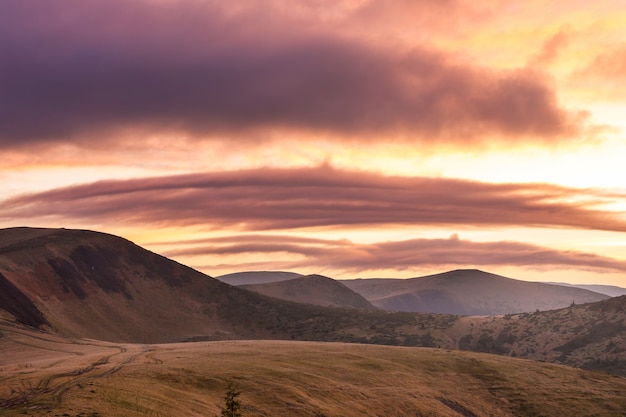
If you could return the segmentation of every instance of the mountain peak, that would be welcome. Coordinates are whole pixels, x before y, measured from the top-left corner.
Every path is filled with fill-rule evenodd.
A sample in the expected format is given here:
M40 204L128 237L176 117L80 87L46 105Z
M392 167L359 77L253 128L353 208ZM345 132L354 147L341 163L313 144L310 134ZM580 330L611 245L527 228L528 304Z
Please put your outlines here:
M339 281L333 279L328 277L316 274L301 276L292 279L286 280L247 285L241 285L242 288L260 293L269 296L285 300L309 304L324 306L357 308L371 310L376 308L361 295L352 290Z
M542 283L517 280L476 269L458 269L442 273L409 279L365 280L346 280L345 284L362 295L378 308L412 312L427 312L466 315L495 315L556 309L569 306L573 301L578 304L605 300L608 296L577 288L552 285Z

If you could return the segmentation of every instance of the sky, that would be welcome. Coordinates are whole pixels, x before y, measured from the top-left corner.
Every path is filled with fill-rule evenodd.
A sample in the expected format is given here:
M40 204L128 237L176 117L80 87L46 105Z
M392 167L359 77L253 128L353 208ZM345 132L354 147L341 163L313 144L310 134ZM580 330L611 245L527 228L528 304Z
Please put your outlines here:
M0 4L0 226L64 227L96 230L122 236L146 248L215 276L239 271L283 270L342 278L408 278L463 268L475 268L522 280L617 285L626 287L626 36L626 7L622 0L527 1L499 0L263 0L87 0L3 0Z

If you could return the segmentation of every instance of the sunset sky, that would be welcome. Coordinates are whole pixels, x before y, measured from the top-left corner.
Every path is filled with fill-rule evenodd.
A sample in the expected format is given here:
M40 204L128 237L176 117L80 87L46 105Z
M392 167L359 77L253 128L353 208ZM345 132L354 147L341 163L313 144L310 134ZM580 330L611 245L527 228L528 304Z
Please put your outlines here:
M370 277L413 277L460 268L476 268L522 280L626 285L626 5L623 0L522 1L488 0L228 0L4 0L0 2L0 227L23 226L81 228L113 233L213 276L245 270L284 270L343 278Z

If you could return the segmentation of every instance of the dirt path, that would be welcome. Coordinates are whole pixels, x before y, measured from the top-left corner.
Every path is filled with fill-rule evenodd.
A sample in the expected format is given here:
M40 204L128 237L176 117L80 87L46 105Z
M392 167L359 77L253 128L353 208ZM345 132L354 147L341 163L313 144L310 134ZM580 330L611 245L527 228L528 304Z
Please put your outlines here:
M141 357L149 355L155 349L145 345L119 345L94 341L61 341L44 334L40 335L18 327L0 326L3 333L2 344L12 343L12 348L20 351L21 357L43 357L51 363L45 367L45 374L35 371L30 371L26 363L23 370L19 365L9 372L4 372L0 380L0 384L5 385L4 393L0 393L0 412L13 409L48 410L60 407L68 391L74 387L87 385L98 379L111 376ZM23 375L29 375L26 383Z

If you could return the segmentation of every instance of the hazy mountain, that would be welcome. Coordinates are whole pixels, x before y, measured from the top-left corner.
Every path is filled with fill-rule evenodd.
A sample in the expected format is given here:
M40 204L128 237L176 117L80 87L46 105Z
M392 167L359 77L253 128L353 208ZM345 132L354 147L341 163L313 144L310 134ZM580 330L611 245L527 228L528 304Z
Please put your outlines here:
M375 307L362 296L347 287L340 282L320 275L307 275L288 280L265 283L253 285L242 285L239 287L273 297L296 302L325 306L345 307L365 309L375 309Z
M611 297L615 297L619 296L626 295L626 288L615 286L608 285L588 284L578 284L560 283L556 282L551 284L573 287L584 289L598 293L607 295Z
M283 281L301 277L302 275L294 272L274 271L247 271L245 272L239 272L217 276L216 279L234 286L245 285L250 285L275 282Z
M521 281L477 270L455 270L439 274L409 279L359 279L341 281L347 286L362 295L375 306L382 309L398 311L445 313L463 315L494 315L562 308L574 303L578 304L599 301L609 296L582 289L535 282Z

